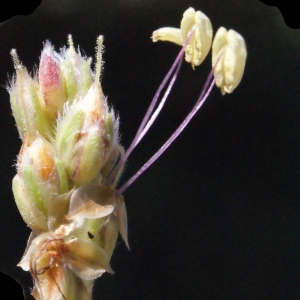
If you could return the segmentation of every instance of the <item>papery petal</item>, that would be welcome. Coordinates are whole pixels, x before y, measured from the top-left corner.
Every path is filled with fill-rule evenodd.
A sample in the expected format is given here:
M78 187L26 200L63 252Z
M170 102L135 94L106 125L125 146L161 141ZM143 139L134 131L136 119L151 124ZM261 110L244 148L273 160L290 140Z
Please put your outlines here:
M30 260L28 256L27 257L27 253L30 247L33 240L37 237L36 233L35 233L32 231L28 239L27 243L26 248L23 255L21 261L16 265L19 266L24 270L27 271L31 270L30 269Z
M67 269L59 256L55 252L50 251L42 253L35 261L32 261L32 267L34 271L32 275L35 277L35 290L32 294L38 299L43 299L52 300L65 299L65 291L68 287L70 278L74 275Z
M115 249L116 243L118 236L118 223L115 216L114 215L110 215L107 219L106 221L101 227L98 233L99 239L98 243L101 248L107 253L108 257L111 257L114 249ZM96 242L94 239L91 241Z
M91 296L84 282L79 278L62 262L58 256L54 256L50 253L46 253L42 258L37 260L37 267L39 267L41 271L37 278L32 294L36 299L47 300L90 300ZM44 264L44 270L42 269Z
M113 190L109 187L105 187L94 183L87 186L81 187L76 189L71 196L69 213L67 217L69 219L76 217L93 218L101 218L106 216L113 212L115 205L115 195Z
M88 284L76 276L67 266L63 258L62 252L64 254L67 247L63 239L58 239L54 234L48 233L44 233L34 238L34 233L31 237L29 241L30 244L22 260L18 265L22 267L25 270L30 270L35 282L32 294L36 299L47 300L69 299L76 300L87 300L91 298L91 290Z
M61 249L61 253L64 261L73 272L79 277L86 280L91 280L101 276L104 272L108 272L113 273L109 263L109 258L105 251L98 246L94 243L85 239L81 238L76 238L65 242Z
M154 31L152 34L152 38L153 42L162 41L167 41L172 42L180 46L183 46L183 43L181 31L179 28L168 27L164 27Z
M37 236L36 234L32 233L31 234L28 241L26 250L23 256L21 261L18 264L22 269L26 271L30 270L31 266L32 260L34 261L39 254L43 244L47 241L52 239L53 235L49 233L43 233Z
M88 292L90 295L92 292L93 287L94 283L94 280L86 280L82 279L82 281L85 285ZM78 300L80 300L79 298Z
M128 249L130 249L128 241L128 232L127 217L127 213L125 204L124 199L122 195L120 195L117 199L117 208L116 212L117 216L118 224L119 231Z

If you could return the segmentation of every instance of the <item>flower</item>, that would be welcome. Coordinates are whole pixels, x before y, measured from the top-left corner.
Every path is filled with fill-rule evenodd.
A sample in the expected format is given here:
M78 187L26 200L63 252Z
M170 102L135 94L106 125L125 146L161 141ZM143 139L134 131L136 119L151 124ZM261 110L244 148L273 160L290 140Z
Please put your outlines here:
M90 299L90 282L101 275L105 272L113 273L109 263L109 257L103 249L91 241L80 237L73 237L72 234L66 236L62 236L47 232L37 236L32 235L27 250L18 266L22 267L23 270L31 272L35 283L32 294L36 299L45 299L49 300L66 299Z
M30 271L35 283L32 294L37 299L55 300L60 299L90 299L90 286L92 281L106 272L113 273L109 261L115 247L119 230L128 247L127 232L127 215L124 201L122 196L116 194L115 189L96 184L86 186L75 189L67 196L69 209L65 216L64 222L56 223L57 226L42 233L33 231L29 239L27 248L18 266L22 267L26 271ZM52 206L52 212L57 214L56 209L61 211L62 199L58 197L59 202Z

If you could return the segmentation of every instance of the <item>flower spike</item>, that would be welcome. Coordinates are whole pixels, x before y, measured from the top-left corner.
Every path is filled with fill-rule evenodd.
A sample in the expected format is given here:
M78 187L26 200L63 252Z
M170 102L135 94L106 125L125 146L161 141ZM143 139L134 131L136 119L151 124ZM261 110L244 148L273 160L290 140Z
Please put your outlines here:
M72 38L69 34L68 41L70 47L62 49L60 54L56 53L50 42L46 42L42 54L37 77L32 78L21 64L15 50L11 51L17 74L9 90L12 109L23 143L17 162L17 174L13 180L13 191L16 203L23 219L32 230L27 249L19 265L25 270L31 272L35 284L31 294L37 299L51 300L58 299L90 299L94 279L106 272L113 273L109 261L115 247L119 231L128 248L127 231L127 214L123 198L117 194L114 186L106 186L102 184L103 176L107 176L114 165L118 156L124 152L118 142L118 121L112 109L108 107L100 82L102 63L103 36L98 37L95 74L91 71L91 60L83 57L75 51Z
M131 144L126 152L120 144L118 132L119 122L113 111L108 105L101 86L103 36L99 36L97 40L95 68L93 73L91 66L91 59L81 56L79 50L75 50L72 36L68 35L68 47L57 53L49 42L45 42L40 61L38 75L32 78L21 64L15 50L11 52L16 72L15 76L9 89L11 106L23 144L17 160L17 172L12 184L14 197L22 218L32 231L24 254L18 266L31 273L34 281L32 295L35 299L52 300L61 299L90 300L94 280L106 272L114 273L110 265L110 259L116 246L119 234L129 250L127 215L123 192L146 170L154 163L181 133L207 99L215 83L220 88L222 93L231 93L239 83L243 74L246 57L246 48L243 38L233 30L219 29L213 43L213 67L194 106L188 115L161 148L130 178L121 187L117 187L118 181L128 157L149 130L160 113L178 76L183 58L194 67L202 63L210 50L212 39L212 28L209 18L199 11L189 8L184 13L179 29L168 27L162 28L153 32L152 41L170 41L183 47L157 90Z

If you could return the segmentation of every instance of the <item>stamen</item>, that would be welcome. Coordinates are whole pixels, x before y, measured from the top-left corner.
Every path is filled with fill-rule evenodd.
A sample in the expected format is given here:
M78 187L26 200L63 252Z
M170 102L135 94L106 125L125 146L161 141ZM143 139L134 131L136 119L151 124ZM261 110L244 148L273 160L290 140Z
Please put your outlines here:
M170 69L157 90L145 115L135 136L129 147L126 152L123 158L121 158L106 180L106 185L110 185L117 173L119 169L123 167L129 156L140 141L152 125L157 117L163 106L177 78L178 73L181 65L185 49L194 33L194 28L189 34L184 45L179 53ZM165 93L158 107L152 116L149 122L148 121L152 112L153 112L155 106L157 102L161 92L167 83L173 72L176 67L175 72Z
M199 98L196 104L190 113L176 130L160 149L141 167L140 170L127 181L117 190L118 194L122 194L136 179L154 163L158 157L162 155L163 153L171 144L178 136L183 130L185 128L192 118L201 107L209 95L215 83L216 79L214 79L211 83L209 88L203 99Z
M212 79L214 70L220 59L224 53L224 48L220 54L214 66L210 72L200 95L197 101L192 110L184 120L170 137L165 143L135 174L120 187L117 191L118 194L122 194L134 181L154 163L158 157L160 157L165 151L179 135L185 128L204 103L208 97L217 79L217 78Z

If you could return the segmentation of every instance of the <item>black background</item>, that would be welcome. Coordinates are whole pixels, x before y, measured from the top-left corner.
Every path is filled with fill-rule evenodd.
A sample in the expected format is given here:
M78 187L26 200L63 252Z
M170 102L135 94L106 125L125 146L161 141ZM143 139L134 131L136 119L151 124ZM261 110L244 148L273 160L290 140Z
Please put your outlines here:
M1 101L0 120L1 194L0 225L0 270L14 277L22 284L29 300L29 289L32 285L30 275L16 266L22 255L30 231L18 213L11 191L11 181L15 173L13 165L21 144L11 113L8 94L4 88L14 71L9 53L11 48L16 48L23 63L31 71L37 66L43 43L47 38L52 41L58 51L66 43L68 34L72 33L75 44L80 46L88 56L94 56L96 36L103 34L105 38L105 67L102 80L104 92L120 116L122 145L128 147L155 91L179 51L176 45L165 43L152 43L150 37L153 30L165 26L179 26L183 12L190 6L209 15L215 32L220 26L234 29L244 35L248 50L248 58L242 82L232 95L221 96L216 87L207 102L183 133L159 160L124 193L128 212L130 253L120 238L111 262L115 275L105 274L96 281L93 299L142 299L300 299L300 191L299 187L300 177L300 110L299 91L300 63L299 59L300 31L287 27L279 10L257 1L233 0L187 1L129 0L70 1L49 0L43 2L31 15L15 17L0 25L0 95ZM152 129L130 158L121 183L131 176L162 144L190 110L200 92L211 66L210 57L194 71L189 65L184 64L177 83L165 108Z

